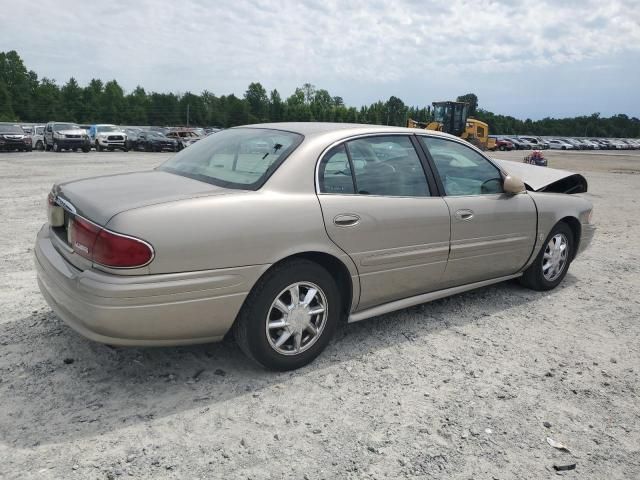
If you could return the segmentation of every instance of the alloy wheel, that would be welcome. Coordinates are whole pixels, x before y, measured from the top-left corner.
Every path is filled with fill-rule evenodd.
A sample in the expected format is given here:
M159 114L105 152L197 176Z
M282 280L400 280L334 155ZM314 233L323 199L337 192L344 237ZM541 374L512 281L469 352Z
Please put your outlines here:
M566 236L562 233L558 233L551 238L547 244L543 255L542 268L542 272L545 279L550 282L555 281L563 272L567 264L569 249L569 245Z
M320 338L328 317L328 306L325 294L319 286L309 282L296 282L281 291L271 305L268 312L265 325L268 342L275 351L283 355L297 355L309 349Z

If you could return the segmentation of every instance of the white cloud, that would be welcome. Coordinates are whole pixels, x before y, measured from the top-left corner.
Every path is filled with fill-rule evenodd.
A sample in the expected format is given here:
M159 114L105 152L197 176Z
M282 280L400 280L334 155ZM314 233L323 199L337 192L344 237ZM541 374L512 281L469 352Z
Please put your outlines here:
M501 1L437 0L354 0L347 2L332 0L277 1L273 0L183 0L179 2L114 0L100 3L65 0L43 0L34 8L30 2L11 2L12 16L24 21L4 23L0 32L0 50L16 49L33 70L62 82L74 75L83 84L93 77L116 79L129 90L139 83L149 90L198 92L206 88L217 93L242 93L250 81L260 81L269 88L277 87L286 94L306 80L319 85L343 85L341 94L347 97L353 85L394 85L448 75L459 76L501 71L507 74L537 67L560 66L588 60L607 62L608 56L625 51L640 51L640 2L632 0L580 1L523 0Z

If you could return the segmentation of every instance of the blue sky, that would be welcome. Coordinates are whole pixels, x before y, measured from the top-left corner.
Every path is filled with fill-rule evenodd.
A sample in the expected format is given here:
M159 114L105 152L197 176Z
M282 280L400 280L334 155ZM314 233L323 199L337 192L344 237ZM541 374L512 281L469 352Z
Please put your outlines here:
M325 0L284 1L270 0L183 0L179 2L110 0L105 2L39 0L38 4L0 0L2 11L10 9L20 22L4 22L0 31L0 50L17 50L31 70L64 83L71 75L84 85L92 78L115 79L129 92L139 83L149 91L200 92L206 88L216 94L243 94L250 82L259 81L269 90L276 87L284 98L305 81L343 97L347 104L359 106L394 95L413 105L425 105L469 92L477 93L482 108L522 118L562 117L598 112L607 116L618 112L640 117L640 0L495 0L357 0L347 1Z

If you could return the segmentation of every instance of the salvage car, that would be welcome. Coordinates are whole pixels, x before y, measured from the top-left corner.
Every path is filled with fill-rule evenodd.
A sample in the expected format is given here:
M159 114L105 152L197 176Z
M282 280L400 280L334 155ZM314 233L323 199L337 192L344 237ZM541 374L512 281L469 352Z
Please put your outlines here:
M6 124L0 124L0 151L32 151L32 139L30 135L26 134L22 128L18 125Z
M176 152L178 149L178 143L176 139L170 138L159 132L153 131L144 131L139 134L135 145L135 149L141 149L150 152L158 152L167 151Z
M90 151L90 141L86 130L74 123L60 122L53 121L46 123L43 134L44 147L46 151L60 152L63 150L71 150L75 152L79 149L86 153Z
M170 131L165 134L168 138L173 139L177 142L177 149L181 150L201 140L201 138L198 134L193 131L189 129L175 129Z
M582 175L514 162L493 160L464 140L440 132L381 126L321 123L276 123L232 128L212 135L185 149L154 170L82 179L54 185L48 197L48 221L38 233L34 250L38 281L42 294L57 315L85 337L112 345L175 345L219 341L231 331L244 352L264 367L281 370L298 368L321 354L342 319L354 322L484 286L517 278L532 290L551 290L563 280L572 261L590 244L594 231L591 202L575 193L586 192L588 183Z

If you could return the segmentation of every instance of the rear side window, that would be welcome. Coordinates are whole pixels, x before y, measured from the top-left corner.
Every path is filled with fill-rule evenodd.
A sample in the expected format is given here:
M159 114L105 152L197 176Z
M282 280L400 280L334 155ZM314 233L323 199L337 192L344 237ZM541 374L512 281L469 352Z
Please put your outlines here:
M325 154L319 170L319 187L321 193L348 194L354 194L355 190L351 166L344 145L340 145L333 148Z
M387 196L430 196L430 191L422 164L408 136L374 136L352 140L329 151L323 158L319 171L319 189L321 193L352 194Z
M430 194L425 174L420 160L409 138L405 136L381 136L363 138L346 142L351 157L358 193L363 194L394 196L429 196Z

